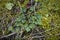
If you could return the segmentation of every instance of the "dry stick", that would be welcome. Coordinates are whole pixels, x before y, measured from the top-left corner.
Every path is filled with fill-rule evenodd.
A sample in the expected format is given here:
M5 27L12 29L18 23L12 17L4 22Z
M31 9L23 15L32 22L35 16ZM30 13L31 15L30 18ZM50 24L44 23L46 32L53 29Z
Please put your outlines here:
M28 40L32 40L32 37L31 38L33 31L31 33L29 36ZM33 30L33 29L32 29Z
M40 38L44 36L34 36L32 38ZM44 35L45 36L45 35Z
M54 35L56 36L60 35L60 33L56 34ZM49 35L49 36L53 36L51 35L53 34ZM59 27L58 26L58 28L59 28ZM46 35L47 35L47 34L46 33Z
M52 34L48 36L46 33L45 35L41 36L34 36L31 38L40 38L47 35L47 37L52 36ZM60 28L56 26L55 28L52 28L43 32L40 33L39 31L40 35L41 34L45 32L50 32L48 31L52 30L56 28ZM60 33L56 34L55 35L55 36L60 35ZM37 31L38 31L38 30L37 29ZM35 35L35 34L34 33L34 35Z
M52 28L49 29L43 32L39 32L39 30L36 30L41 34L43 34L45 32L49 32L47 31L54 30L56 28L58 28L60 27L55 25L55 27L55 28Z
M39 34L41 34L45 32L49 32L50 30L54 30L56 28L60 28L56 26L55 28L52 28L41 33ZM51 35L53 34L49 35L49 36L53 36ZM46 36L48 37L47 33ZM56 33L55 35L57 35Z
M10 36L17 34L14 32L15 33L11 33L11 34L0 37L0 39L9 37Z
M20 33L19 37L21 38L24 32L22 28L20 32L19 35Z
M41 33L39 32L39 34L45 33L44 32L50 31L51 29L47 30L46 31L42 32ZM28 38L29 36L26 37L26 36L23 37L23 39ZM37 36L34 36L30 38L36 38ZM39 36L39 37L42 37L42 36ZM31 35L30 35L31 36ZM44 35L43 36L44 36Z
M39 33L40 34L44 34L42 33L48 32L55 29L56 28L59 28L59 26L55 26L57 27L53 28L47 30L43 32L41 32L37 29L36 29ZM31 34L34 35L36 34ZM47 34L46 33L46 35L47 35ZM57 34L56 33L56 35L57 35ZM50 36L51 36L51 35L50 34Z
M60 28L58 27L60 26L56 26L55 28L52 28L41 33L47 32L56 28Z
M11 34L0 37L0 39L5 38L6 38L15 34L18 34L14 32L12 33ZM12 23L8 25L8 27L13 25L11 24L16 20L12 20ZM19 5L20 7L20 4ZM17 17L17 16L16 15L16 17ZM22 33L21 32L21 34L22 34Z
M49 35L46 34L45 36L47 37L51 37L52 35L53 34ZM60 35L60 33L56 34L53 36L57 36Z
M0 37L0 39L5 38L6 38L15 34L16 34L18 33L15 32L11 33L11 34ZM7 26L11 26L14 21L12 21L12 23ZM19 6L20 6L20 5L19 4Z

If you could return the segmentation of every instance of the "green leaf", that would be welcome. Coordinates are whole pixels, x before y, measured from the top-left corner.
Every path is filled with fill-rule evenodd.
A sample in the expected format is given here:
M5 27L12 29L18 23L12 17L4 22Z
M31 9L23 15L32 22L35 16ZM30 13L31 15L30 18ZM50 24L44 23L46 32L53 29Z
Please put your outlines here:
M8 29L9 31L13 31L13 27L11 25Z
M35 28L35 25L34 24L30 24L29 26L31 29Z
M29 26L28 25L26 22L24 25L25 28Z
M22 13L26 12L26 8L21 8L21 13Z
M5 7L9 10L11 10L14 5L13 3L6 3Z
M33 6L29 9L32 11L34 11L34 6Z
M27 21L25 20L20 21L23 23L24 23Z
M19 33L20 29L21 28L17 28L16 27L15 32Z
M29 27L26 27L25 29L28 33L31 29Z

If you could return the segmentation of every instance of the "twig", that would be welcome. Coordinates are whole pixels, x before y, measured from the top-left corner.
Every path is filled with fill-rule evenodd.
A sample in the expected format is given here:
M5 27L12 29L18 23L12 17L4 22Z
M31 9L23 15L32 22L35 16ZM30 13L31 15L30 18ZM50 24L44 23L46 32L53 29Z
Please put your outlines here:
M44 37L44 35L42 36L32 36L32 38L39 38Z
M43 32L38 32L41 34L46 32L50 32L48 31L52 30L56 28L59 28L59 26L55 26L55 28L52 28L47 30Z
M15 33L11 33L11 34L0 37L0 39L9 37L10 36L17 34L14 32Z

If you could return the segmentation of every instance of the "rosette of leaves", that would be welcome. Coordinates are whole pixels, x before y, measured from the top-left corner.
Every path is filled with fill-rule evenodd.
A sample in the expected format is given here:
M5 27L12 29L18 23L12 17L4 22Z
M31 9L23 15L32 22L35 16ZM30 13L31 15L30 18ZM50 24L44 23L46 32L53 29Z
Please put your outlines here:
M25 12L28 10L25 8L21 8L21 12L16 19L15 22L13 29L13 30L17 32L21 31L21 29L22 29L28 32L35 28L37 25L41 25L41 21L42 15L38 13L31 13L33 10L34 12L34 7L31 7L28 11L30 11L30 14L29 12Z

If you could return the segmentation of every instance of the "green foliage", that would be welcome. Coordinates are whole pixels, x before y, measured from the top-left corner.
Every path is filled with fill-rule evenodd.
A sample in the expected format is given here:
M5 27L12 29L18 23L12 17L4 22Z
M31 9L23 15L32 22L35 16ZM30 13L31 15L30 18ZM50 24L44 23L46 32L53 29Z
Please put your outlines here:
M25 19L26 16L24 16L23 12L22 14L19 15L15 21L17 21L15 23L15 27L17 27L22 28L20 27L24 28L24 31L25 29L28 33L31 29L35 28L36 25L40 25L41 19L41 15L39 14L38 13L33 16L33 15L28 18L28 20L26 20L26 17ZM29 16L27 14L27 16L27 17ZM30 14L29 13L29 15L30 15Z

